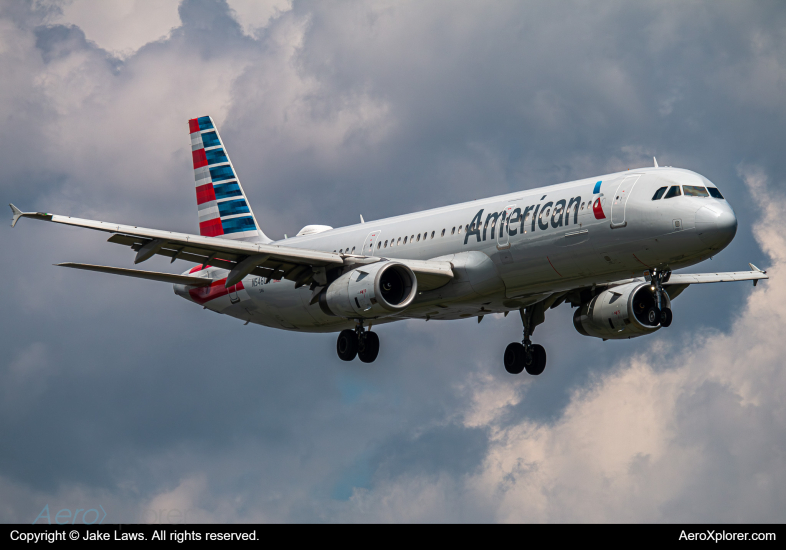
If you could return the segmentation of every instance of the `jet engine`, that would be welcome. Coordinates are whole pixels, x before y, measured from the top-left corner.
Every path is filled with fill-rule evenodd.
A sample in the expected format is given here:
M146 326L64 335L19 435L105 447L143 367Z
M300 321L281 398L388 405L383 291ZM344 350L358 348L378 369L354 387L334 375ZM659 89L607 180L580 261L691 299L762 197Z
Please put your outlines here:
M332 282L321 293L319 299L320 308L328 315L349 318L364 318L368 319L388 316L400 312L410 305L417 293L417 280L415 274L408 266L394 261L386 260L359 267L342 275Z
M603 291L588 302L582 304L574 314L573 321L576 330L583 335L606 339L626 339L650 334L661 328L656 291L649 283L633 282ZM670 308L670 300L664 291L662 297L662 306Z

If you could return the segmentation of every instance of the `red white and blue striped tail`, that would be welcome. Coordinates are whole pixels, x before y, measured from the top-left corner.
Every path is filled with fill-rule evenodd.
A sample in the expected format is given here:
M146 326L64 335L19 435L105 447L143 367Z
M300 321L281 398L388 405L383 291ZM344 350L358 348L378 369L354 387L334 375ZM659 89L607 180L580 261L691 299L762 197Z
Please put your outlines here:
M198 210L200 235L245 241L267 243L272 241L259 228L242 187L211 117L203 116L189 121Z

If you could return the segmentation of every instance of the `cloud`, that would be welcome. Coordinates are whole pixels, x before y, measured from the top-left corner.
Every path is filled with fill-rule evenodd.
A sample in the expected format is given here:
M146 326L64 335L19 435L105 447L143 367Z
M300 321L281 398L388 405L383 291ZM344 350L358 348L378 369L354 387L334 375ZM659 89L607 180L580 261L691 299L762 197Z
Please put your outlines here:
M50 23L76 26L83 30L87 38L114 55L125 58L132 55L145 44L166 38L172 29L181 25L177 10L180 0L119 0L111 3L103 2L92 2L88 0L72 0L63 2L59 14L49 19Z

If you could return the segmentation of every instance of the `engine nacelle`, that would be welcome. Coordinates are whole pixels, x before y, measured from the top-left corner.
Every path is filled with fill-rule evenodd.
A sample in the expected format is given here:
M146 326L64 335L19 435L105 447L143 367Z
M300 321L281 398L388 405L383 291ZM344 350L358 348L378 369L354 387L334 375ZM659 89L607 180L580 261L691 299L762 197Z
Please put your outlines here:
M376 318L388 316L400 312L410 305L417 293L417 280L413 271L404 264L388 260L362 266L342 275L334 281L320 294L319 301L320 308L328 315L349 318Z
M584 335L606 339L626 339L650 334L662 327L659 323L653 325L648 322L647 315L650 308L657 307L656 295L649 283L635 282L608 289L602 292L587 303L582 304L580 308L574 313L573 322L577 331ZM662 299L666 307L670 307L670 300L664 291Z

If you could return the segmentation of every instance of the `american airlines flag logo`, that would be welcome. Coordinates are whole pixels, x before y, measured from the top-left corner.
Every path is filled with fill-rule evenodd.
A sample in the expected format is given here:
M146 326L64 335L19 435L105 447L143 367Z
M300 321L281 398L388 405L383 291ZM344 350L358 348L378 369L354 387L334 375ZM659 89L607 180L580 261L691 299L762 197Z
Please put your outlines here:
M606 217L603 211L601 203L600 193L602 181L598 181L595 185L593 192L593 213L596 219L605 219Z
M242 238L258 231L246 199L214 124L209 116L205 116L189 120L189 128L191 136L193 167L194 167L200 232L202 236L233 238Z

